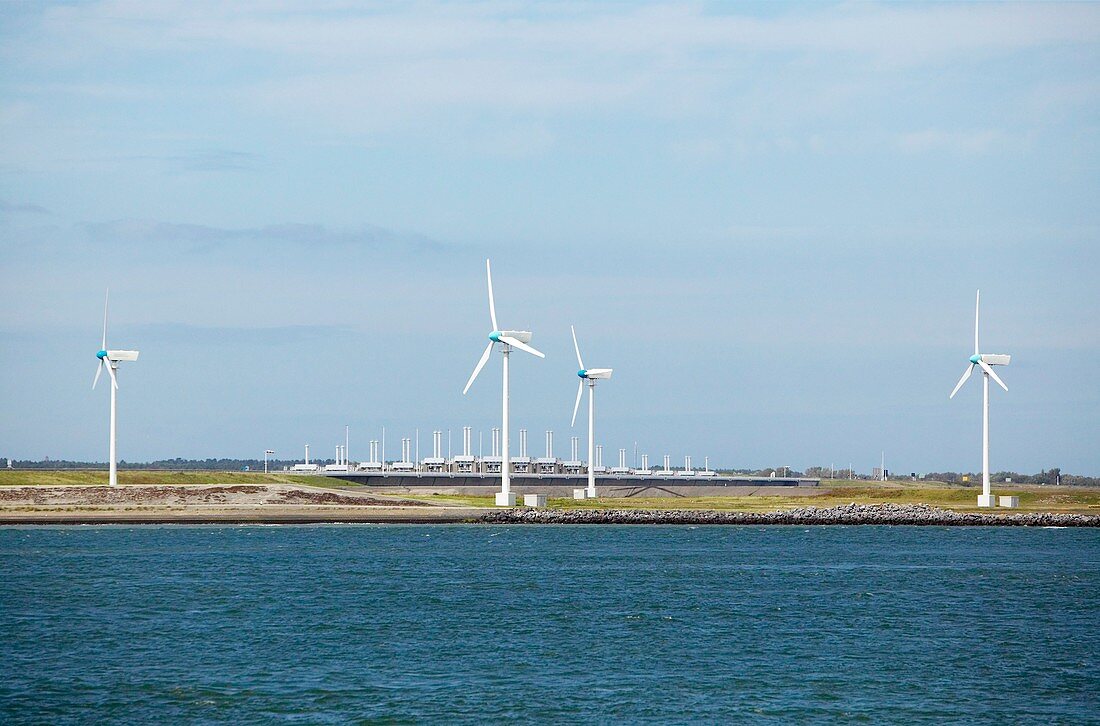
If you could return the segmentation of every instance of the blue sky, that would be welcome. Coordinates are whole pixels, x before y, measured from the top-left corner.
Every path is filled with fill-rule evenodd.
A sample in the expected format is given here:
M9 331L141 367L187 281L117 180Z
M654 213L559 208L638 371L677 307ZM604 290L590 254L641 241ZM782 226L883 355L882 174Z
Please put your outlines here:
M433 429L488 429L499 421L499 360L495 358L466 398L459 394L488 334L483 259L493 258L500 323L532 329L546 360L515 356L512 412L539 453L548 427L566 454L576 377L568 326L576 323L588 365L615 367L615 378L599 388L598 436L610 461L619 447L736 467L837 465L869 471L883 449L895 471L979 469L980 385L946 400L970 353L974 289L983 288L983 349L1015 356L1004 376L1012 392L993 392L993 468L1100 473L1100 252L1100 6L1084 4L382 4L261 2L235 4L116 2L0 5L0 341L0 456L105 459L108 391L90 391L105 287L112 287L111 346L141 348L142 359L121 372L121 458L297 455L304 443L330 454L350 424L354 459L386 425L388 454L419 426L423 451Z

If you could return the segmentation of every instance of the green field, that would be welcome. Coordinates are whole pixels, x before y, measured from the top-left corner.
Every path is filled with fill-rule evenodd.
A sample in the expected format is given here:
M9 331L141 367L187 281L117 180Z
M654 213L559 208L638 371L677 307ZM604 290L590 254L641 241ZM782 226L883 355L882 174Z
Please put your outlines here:
M851 482L844 482L850 486L822 486L820 494L809 496L770 495L718 497L651 497L605 498L579 501L567 498L553 498L548 501L550 508L573 509L699 509L753 512L764 512L810 506L827 507L851 504L925 504L957 511L991 511L978 509L976 499L980 490L969 488L920 485L912 487L896 484L852 488ZM1100 490L1062 487L1038 487L1025 489L993 489L996 495L1015 495L1020 497L1020 508L1016 510L997 509L998 512L1100 513ZM480 507L493 507L493 496L451 495L433 495L409 498Z
M315 486L329 484L329 480L307 475L291 475L280 472L267 474L260 472L225 472L196 470L180 471L146 470L119 470L118 475L119 486L138 485L148 486L270 484L286 483ZM0 470L0 486L62 485L81 486L106 486L108 482L108 471L68 470Z

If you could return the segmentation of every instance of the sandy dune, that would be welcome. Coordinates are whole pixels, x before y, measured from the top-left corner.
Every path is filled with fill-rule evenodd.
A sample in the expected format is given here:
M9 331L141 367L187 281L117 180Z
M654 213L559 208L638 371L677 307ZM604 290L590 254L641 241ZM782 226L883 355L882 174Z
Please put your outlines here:
M460 521L481 514L480 510L461 507L437 506L396 496L369 494L281 484L264 485L121 486L113 488L104 486L36 486L0 487L0 523L171 522L324 522L343 521L376 522Z

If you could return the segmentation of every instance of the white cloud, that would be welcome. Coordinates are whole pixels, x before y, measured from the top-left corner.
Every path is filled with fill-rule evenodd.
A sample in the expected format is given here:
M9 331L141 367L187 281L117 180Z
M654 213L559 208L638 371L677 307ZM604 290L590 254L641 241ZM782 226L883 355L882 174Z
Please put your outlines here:
M251 97L288 108L307 107L314 113L371 113L403 120L427 107L478 107L522 110L567 109L583 112L602 105L660 108L677 105L764 59L779 75L794 60L805 59L800 71L811 75L822 60L856 69L941 65L981 56L1043 46L1095 44L1100 40L1100 5L949 5L913 6L841 5L783 12L764 18L724 12L707 5L586 5L546 6L525 3L417 4L379 8L339 3L152 3L115 1L47 9L37 32L19 39L4 55L55 67L97 59L126 64L151 53L164 58L231 53L260 54L242 61L251 68Z
M277 136L309 129L308 143L384 146L401 136L437 153L531 159L574 144L600 144L599 133L636 132L647 124L673 131L657 143L681 160L721 162L747 154L946 149L971 154L996 150L1005 140L993 132L968 130L990 119L970 120L977 64L1032 49L1067 48L1093 55L1100 40L1100 5L850 5L783 7L762 17L707 4L547 5L520 2L368 6L339 2L155 3L114 1L48 7L0 46L0 62L24 71L7 82L8 103L0 108L0 135L10 140L0 159L21 168L54 169L133 154L170 160L166 171L246 167L244 160L214 159L205 149L250 150L226 128L236 125ZM1032 91L1026 78L1010 89L985 86L1006 133L1026 135L1025 126L1056 118L1067 107L1081 114L1100 100L1098 88L1064 79L1077 93ZM942 103L960 112L937 123L901 116L906 105L909 115ZM166 146L160 139L187 131L201 138ZM587 127L584 135L571 134L573 124Z

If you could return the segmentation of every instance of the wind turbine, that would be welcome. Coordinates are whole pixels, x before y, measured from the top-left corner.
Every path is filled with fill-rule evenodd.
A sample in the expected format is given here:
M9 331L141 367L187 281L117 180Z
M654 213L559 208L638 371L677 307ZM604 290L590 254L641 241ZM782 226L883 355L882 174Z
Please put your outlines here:
M571 330L579 367L577 374L580 378L571 425L574 427L586 380L589 388L589 399L588 416L589 420L588 433L588 463L587 467L588 479L587 498L596 498L594 463L594 391L597 379L611 379L613 368L586 369L583 363L574 328L571 324Z
M105 298L103 334L100 350L95 354L99 360L92 388L94 389L104 369L106 369L111 380L110 397L109 471L109 486L117 486L116 431L116 401L118 385L117 376L118 363L122 361L136 361L139 355L139 351L123 350L107 350L107 324L109 293L109 289Z
M991 366L1009 365L1011 356L1004 354L982 354L979 347L978 330L980 299L980 289L976 294L974 353L969 359L970 363L948 398L953 398L970 376L976 366L981 368L983 376L983 432L982 455L983 477L983 494L977 498L979 507L995 507L995 499L990 491L989 446L989 379L991 378L1007 392L1008 388Z
M463 390L464 396L487 362L494 346L500 343L503 360L502 432L502 460L501 464L502 482L502 490L496 496L496 506L515 506L515 494L510 491L509 422L509 358L512 347L517 348L544 359L544 354L528 345L532 336L531 331L501 330L497 322L491 275L490 261L486 259L489 311L492 329L488 336L489 342Z

